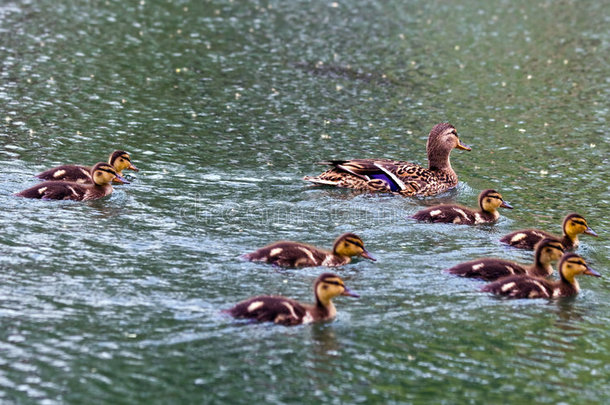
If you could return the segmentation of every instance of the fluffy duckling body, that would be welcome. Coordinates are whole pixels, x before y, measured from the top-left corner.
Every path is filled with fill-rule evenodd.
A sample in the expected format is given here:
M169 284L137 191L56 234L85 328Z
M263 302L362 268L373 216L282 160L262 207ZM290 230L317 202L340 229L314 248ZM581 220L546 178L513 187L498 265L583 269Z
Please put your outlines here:
M91 171L91 167L80 165L62 165L47 170L36 175L40 179L52 181L67 181L81 183L92 183ZM122 171L126 169L136 171L140 171L132 164L130 156L127 152L120 150L116 150L110 154L108 162L114 169L118 175L123 176Z
M536 246L534 263L528 266L521 265L507 260L496 258L483 258L459 264L446 270L449 273L463 277L480 279L488 281L493 281L505 277L515 275L526 275L534 277L546 277L552 274L553 270L551 263L560 259L564 251L563 245L557 239L545 238Z
M512 209L511 205L503 200L502 196L495 190L488 189L481 192L478 199L480 210L476 211L460 205L450 204L446 204L435 206L421 210L414 214L411 218L421 221L436 223L451 223L472 225L495 222L499 217L499 212L496 210L500 207Z
M541 239L549 237L559 239L567 250L575 249L579 243L578 235L582 233L597 237L598 235L589 227L585 218L579 214L573 213L565 217L562 225L563 231L563 237L558 237L544 231L536 229L524 229L510 233L501 238L500 242L504 243L516 248L527 249L532 249Z
M376 260L365 248L362 239L353 233L347 233L338 237L334 242L332 251L323 250L303 243L290 241L279 241L259 249L251 253L245 254L244 258L251 261L260 261L282 267L340 266L350 263L352 256L361 256L374 261Z
M314 284L315 303L311 304L304 304L292 299L279 296L258 296L242 301L225 312L236 318L246 318L261 322L272 322L286 326L290 326L333 319L336 315L336 309L331 300L340 295L358 297L358 295L348 289L342 280L337 275L330 273L324 273L317 278Z
M588 266L585 260L580 256L574 253L567 253L561 259L559 265L560 280L556 281L551 281L544 278L528 276L529 275L517 275L502 278L483 287L482 291L491 293L509 298L555 298L571 296L578 294L580 288L576 277L583 274L597 277L601 277L600 274Z
M428 169L410 162L385 159L370 159L336 160L320 163L333 166L332 168L317 176L307 176L303 179L318 185L328 185L362 190L398 193L405 196L430 196L444 192L458 185L458 178L450 163L450 154L453 149L472 150L460 141L456 128L446 122L434 126L431 131L427 143Z
M107 163L100 162L91 169L90 175L93 180L93 183L81 183L65 181L46 181L16 194L16 196L28 198L32 198L48 200L72 200L81 201L99 199L112 193L113 189L110 183L115 180L121 183L128 183L122 176L118 175L113 167Z

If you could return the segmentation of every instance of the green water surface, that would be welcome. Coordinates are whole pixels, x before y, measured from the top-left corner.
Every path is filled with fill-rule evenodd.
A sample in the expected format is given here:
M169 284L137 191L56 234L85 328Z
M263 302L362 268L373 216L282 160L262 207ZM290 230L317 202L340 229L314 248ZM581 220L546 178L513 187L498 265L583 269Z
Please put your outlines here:
M316 1L14 0L0 4L0 346L0 403L348 403L536 403L601 404L610 402L609 188L610 8L608 1ZM491 255L529 263L533 255L499 245L498 238L512 230L534 226L560 234L562 217L573 210L585 216L600 238L582 236L579 251L604 278L583 277L579 296L558 300L500 300L479 292L482 282L455 278L441 271L465 260ZM238 256L278 239L298 240L326 248L342 232L357 232L378 261L359 260L335 270L361 298L338 297L335 322L292 327L236 322L219 311L256 294L281 294L305 301L312 300L311 283L324 269L281 270L241 260ZM398 158L425 164L425 141L432 125L450 121L473 151L453 151L452 163L461 180L457 189L435 198L417 199L308 186L301 178L324 170L314 162L334 158ZM95 164L115 149L128 150L140 173L126 173L131 181L100 201L80 203L18 199L11 194L37 183L33 174L61 163ZM449 201L474 206L479 191L495 187L514 207L494 225L474 227L420 224L405 219L423 206Z

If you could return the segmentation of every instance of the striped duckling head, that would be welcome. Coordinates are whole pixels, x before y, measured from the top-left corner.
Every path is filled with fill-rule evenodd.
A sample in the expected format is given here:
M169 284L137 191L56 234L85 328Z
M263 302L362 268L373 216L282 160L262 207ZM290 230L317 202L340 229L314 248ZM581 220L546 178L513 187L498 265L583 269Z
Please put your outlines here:
M341 278L335 274L331 273L322 273L316 280L314 288L317 301L327 307L332 299L340 295L347 296L358 297L360 296L347 288Z
M597 237L597 233L595 232L588 226L587 221L583 216L575 213L573 213L566 216L563 223L563 229L565 234L572 238L576 237L577 235L582 233Z
M122 175L122 171L126 169L132 170L136 172L140 170L134 166L131 161L130 155L126 152L121 150L115 150L110 154L108 162L111 166L113 166L116 172L120 175Z
M120 183L129 183L121 175L117 173L113 166L107 163L101 162L94 165L91 171L91 176L95 184L102 186L109 184L113 181Z
M502 195L496 191L491 189L487 189L482 191L479 196L479 205L482 211L489 212L495 212L499 207L511 209L513 208L510 204L503 200Z
M371 260L376 262L376 258L369 253L365 248L362 239L358 236L352 233L345 233L337 238L334 243L333 248L333 253L339 256L349 257L356 256L360 256Z
M574 253L568 253L563 256L559 264L559 271L562 279L574 285L577 285L575 277L583 274L598 277L602 277L599 273L591 268L582 257Z
M554 238L545 238L536 244L535 251L535 262L544 264L549 263L559 260L562 256L564 252L564 247L562 243L558 240Z

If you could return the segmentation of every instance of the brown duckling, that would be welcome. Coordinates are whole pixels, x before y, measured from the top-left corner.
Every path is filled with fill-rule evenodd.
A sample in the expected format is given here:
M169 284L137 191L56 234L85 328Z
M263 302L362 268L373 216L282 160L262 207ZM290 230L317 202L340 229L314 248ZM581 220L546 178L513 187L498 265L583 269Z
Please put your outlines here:
M91 169L90 175L93 180L93 183L81 183L65 181L46 181L15 194L16 196L28 198L34 198L48 200L72 200L81 201L99 199L112 193L113 189L110 183L115 180L121 183L128 183L122 176L118 175L113 167L107 163L100 162Z
M580 256L574 253L567 253L561 259L559 265L560 280L556 281L551 281L544 278L534 277L527 275L516 275L502 278L483 287L481 291L504 296L508 298L554 298L572 296L577 294L581 289L575 277L583 274L597 277L601 277L600 274L588 266L585 260Z
M332 251L323 250L303 243L290 241L279 241L242 256L244 258L251 261L260 261L282 267L338 266L350 263L352 256L360 256L374 261L376 260L365 248L362 239L358 236L352 233L347 233L338 237L334 242Z
M478 199L480 210L476 211L460 205L448 204L439 205L424 209L419 211L410 217L419 221L438 223L446 223L465 224L469 225L495 222L499 217L499 212L496 210L500 207L510 209L514 208L509 203L505 202L500 194L496 190L488 189L481 192Z
M560 259L564 251L563 245L557 239L546 238L537 244L535 251L535 259L533 264L526 266L506 260L497 258L482 258L459 264L445 271L462 277L482 279L488 281L493 281L503 277L514 275L526 275L534 277L547 277L553 273L553 269L550 263Z
M304 304L292 299L279 296L258 296L243 301L228 310L222 311L236 318L247 318L261 322L272 322L286 326L290 326L334 319L337 310L331 300L335 297L340 295L358 297L359 295L349 290L337 275L330 273L324 273L316 279L314 286L315 304Z
M36 175L39 179L48 180L60 180L81 183L92 183L91 172L91 167L79 165L62 165L47 170ZM126 169L132 170L136 172L140 170L132 164L130 156L127 152L120 150L114 150L109 157L108 162L114 169L119 176L123 176L122 171Z
M536 229L524 229L510 233L501 238L500 242L504 243L516 248L527 249L533 249L536 244L542 239L548 237L555 238L561 240L566 250L574 249L579 245L578 235L582 233L597 237L598 235L589 227L585 218L579 214L573 213L565 217L562 225L563 231L563 237L558 237L544 231Z
M307 176L303 179L319 185L328 185L362 190L398 193L405 196L429 196L439 194L455 187L458 183L458 178L450 163L450 153L455 148L469 151L471 148L460 141L455 127L448 123L439 123L432 128L427 143L428 169L413 163L388 159L369 159L335 160L320 163L334 167L317 176Z

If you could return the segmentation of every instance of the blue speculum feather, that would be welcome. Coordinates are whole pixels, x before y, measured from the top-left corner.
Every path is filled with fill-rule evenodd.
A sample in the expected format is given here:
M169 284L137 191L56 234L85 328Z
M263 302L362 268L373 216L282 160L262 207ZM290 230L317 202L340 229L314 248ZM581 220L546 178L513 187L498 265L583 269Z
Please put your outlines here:
M400 191L400 189L396 183L389 177L386 174L382 173L378 173L376 174L370 174L368 175L370 178L379 179L384 181L389 184L391 191L396 192Z

